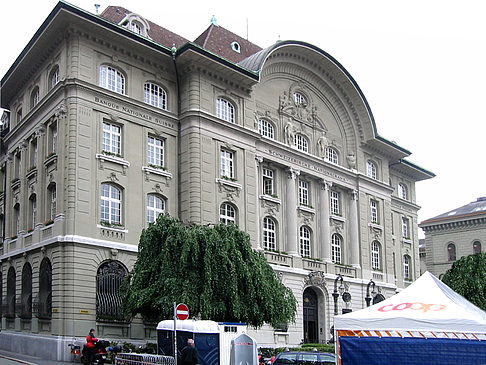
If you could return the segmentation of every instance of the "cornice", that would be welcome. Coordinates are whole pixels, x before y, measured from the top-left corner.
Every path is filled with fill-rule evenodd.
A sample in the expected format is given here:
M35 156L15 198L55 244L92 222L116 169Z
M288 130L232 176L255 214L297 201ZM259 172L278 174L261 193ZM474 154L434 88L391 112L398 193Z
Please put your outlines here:
M444 230L460 230L466 228L472 227L476 227L482 225L486 225L486 217L478 217L480 218L475 218L464 220L449 222L423 223L417 225L426 232L434 232Z

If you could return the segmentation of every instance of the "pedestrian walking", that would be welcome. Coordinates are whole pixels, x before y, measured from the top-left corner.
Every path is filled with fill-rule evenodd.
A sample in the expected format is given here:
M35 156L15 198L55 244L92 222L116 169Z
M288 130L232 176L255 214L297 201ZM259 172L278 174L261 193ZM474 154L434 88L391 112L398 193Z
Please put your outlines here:
M96 351L96 345L95 345L98 340L95 336L95 331L94 329L90 329L89 333L86 339L87 343L87 355L88 365L89 365L93 364L94 358Z

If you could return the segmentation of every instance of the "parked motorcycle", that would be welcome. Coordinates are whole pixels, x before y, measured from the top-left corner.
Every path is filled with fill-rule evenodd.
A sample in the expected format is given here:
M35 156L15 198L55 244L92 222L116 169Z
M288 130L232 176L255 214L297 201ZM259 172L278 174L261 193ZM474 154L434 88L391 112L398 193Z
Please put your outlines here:
M95 343L95 354L93 357L93 364L102 365L104 365L105 362L107 357L107 352L106 348L110 346L110 341L100 340L99 341ZM88 349L86 343L83 347L80 360L81 360L81 363L85 365L89 365L88 362Z

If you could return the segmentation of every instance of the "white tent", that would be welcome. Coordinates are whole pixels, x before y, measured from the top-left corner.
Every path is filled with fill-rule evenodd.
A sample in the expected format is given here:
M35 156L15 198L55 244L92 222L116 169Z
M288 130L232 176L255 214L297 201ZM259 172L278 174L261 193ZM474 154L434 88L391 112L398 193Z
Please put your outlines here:
M445 364L440 351L436 348L441 341L440 348L447 347L451 351L459 352L464 351L468 358L478 350L481 361L486 361L486 313L455 292L430 273L426 272L406 289L386 300L364 309L335 317L334 323L338 345L338 356L343 358L342 365L347 363L346 358L350 352L354 352L351 357L355 362L358 351L360 358L368 351L377 351L384 356L389 352L397 356L416 356L418 351L412 348L419 343L422 351L430 351L434 356L427 354L423 364ZM438 341L412 341L415 339L433 339ZM374 362L364 362L377 364L386 363L389 359L381 363L379 359ZM406 350L402 345L411 347ZM473 350L466 346L474 346ZM452 356L444 352L444 356ZM406 355L408 350L410 355Z

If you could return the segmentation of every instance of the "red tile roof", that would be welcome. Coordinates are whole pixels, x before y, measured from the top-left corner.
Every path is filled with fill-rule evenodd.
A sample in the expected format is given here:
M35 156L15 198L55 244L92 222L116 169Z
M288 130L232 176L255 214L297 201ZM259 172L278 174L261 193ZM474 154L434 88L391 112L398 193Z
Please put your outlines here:
M214 24L211 24L194 42L207 50L212 52L233 62L237 63L263 49L260 47L222 27ZM239 45L240 51L239 53L232 49L231 44L236 41Z
M261 48L245 39L218 25L212 24L193 42L203 48L217 55L235 63L239 62L253 54L259 52ZM152 22L147 20L150 27L148 34L151 39L156 42L170 48L174 45L178 48L189 41L183 37L176 34ZM118 25L128 14L132 14L131 11L119 6L108 6L99 16ZM232 47L232 42L237 42L239 45L240 52L235 51Z
M171 49L174 44L178 48L189 41L183 37L176 34L146 19L150 27L148 34L151 39L156 42ZM118 6L109 6L99 15L102 17L114 23L119 24L128 14L132 14L132 12L122 7Z

